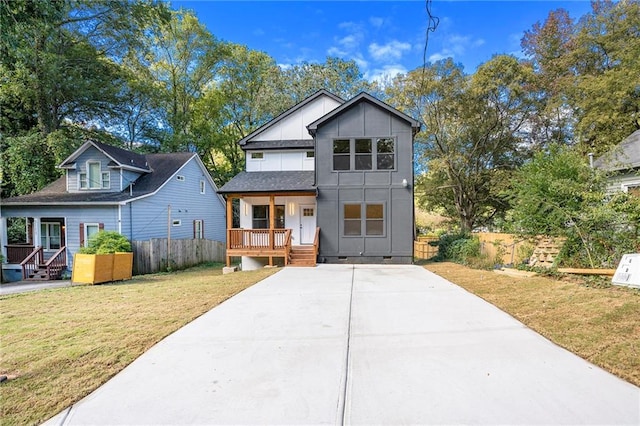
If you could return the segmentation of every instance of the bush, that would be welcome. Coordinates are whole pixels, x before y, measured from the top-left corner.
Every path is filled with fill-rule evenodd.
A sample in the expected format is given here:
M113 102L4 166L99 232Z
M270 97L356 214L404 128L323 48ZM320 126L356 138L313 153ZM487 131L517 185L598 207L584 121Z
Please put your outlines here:
M489 263L482 257L480 250L480 242L478 238L467 234L443 234L438 243L439 251L434 260L439 261L449 260L458 263L464 264L469 266L487 268Z
M87 247L84 247L79 250L79 253L84 254L109 254L119 252L131 252L132 250L130 242L122 235L114 231L100 231L89 239Z

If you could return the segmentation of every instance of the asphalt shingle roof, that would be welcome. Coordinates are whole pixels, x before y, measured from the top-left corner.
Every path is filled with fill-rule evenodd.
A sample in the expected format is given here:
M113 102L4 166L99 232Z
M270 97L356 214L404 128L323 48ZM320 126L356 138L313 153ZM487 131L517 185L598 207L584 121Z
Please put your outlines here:
M139 177L133 186L131 195L128 188L120 192L91 191L67 192L65 175L39 191L31 194L8 198L2 200L3 205L67 204L92 203L117 203L153 193L157 190L176 172L196 154L190 153L166 153L164 154L150 154L143 156L145 162L152 171Z
M625 139L611 151L605 154L594 161L594 167L606 170L613 171L640 168L640 130L637 130Z
M314 171L280 171L248 172L245 171L238 174L217 191L220 193L241 193L274 192L300 192L307 191L311 192L316 190L314 183L315 178Z
M244 150L259 150L282 149L314 149L314 142L311 138L307 140L283 140L261 141L251 141L240 147Z

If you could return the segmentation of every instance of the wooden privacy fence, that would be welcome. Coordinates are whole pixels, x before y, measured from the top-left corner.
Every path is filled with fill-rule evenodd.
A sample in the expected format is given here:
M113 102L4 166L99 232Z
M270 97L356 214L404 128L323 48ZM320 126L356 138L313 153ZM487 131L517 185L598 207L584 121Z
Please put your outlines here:
M416 241L414 241L414 257L420 259L430 259L438 254L438 246L434 246L429 244L430 242L439 240L438 236L418 236Z
M481 244L481 254L486 256L490 259L494 259L498 263L506 265L517 265L530 258L525 254L531 255L531 252L537 244L537 238L527 239L516 235L504 233L499 233L482 232L472 234L478 237ZM525 250L528 246L529 250Z
M170 269L181 269L207 262L224 262L226 254L225 244L218 241L203 239L170 239L152 239L148 241L132 241L133 257L133 274L138 275L158 272Z

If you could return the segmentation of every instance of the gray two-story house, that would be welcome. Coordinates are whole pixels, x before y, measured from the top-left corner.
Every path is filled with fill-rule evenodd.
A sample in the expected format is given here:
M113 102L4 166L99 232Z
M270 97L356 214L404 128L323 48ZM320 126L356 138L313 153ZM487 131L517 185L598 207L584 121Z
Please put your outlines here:
M317 262L338 263L410 263L413 257L414 218L413 197L413 137L420 129L420 123L367 93L362 93L347 101L323 90L304 100L238 142L246 154L246 169L221 188L219 192L227 197L227 264L233 256L242 256L243 269L250 269L273 263L313 265ZM239 228L234 228L231 217L233 199L239 199Z

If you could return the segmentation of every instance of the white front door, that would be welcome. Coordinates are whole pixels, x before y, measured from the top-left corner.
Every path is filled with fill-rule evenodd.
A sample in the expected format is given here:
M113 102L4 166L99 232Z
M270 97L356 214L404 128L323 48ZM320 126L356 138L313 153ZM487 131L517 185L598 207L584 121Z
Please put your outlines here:
M300 244L313 244L315 235L316 221L315 211L316 209L314 205L300 205Z

